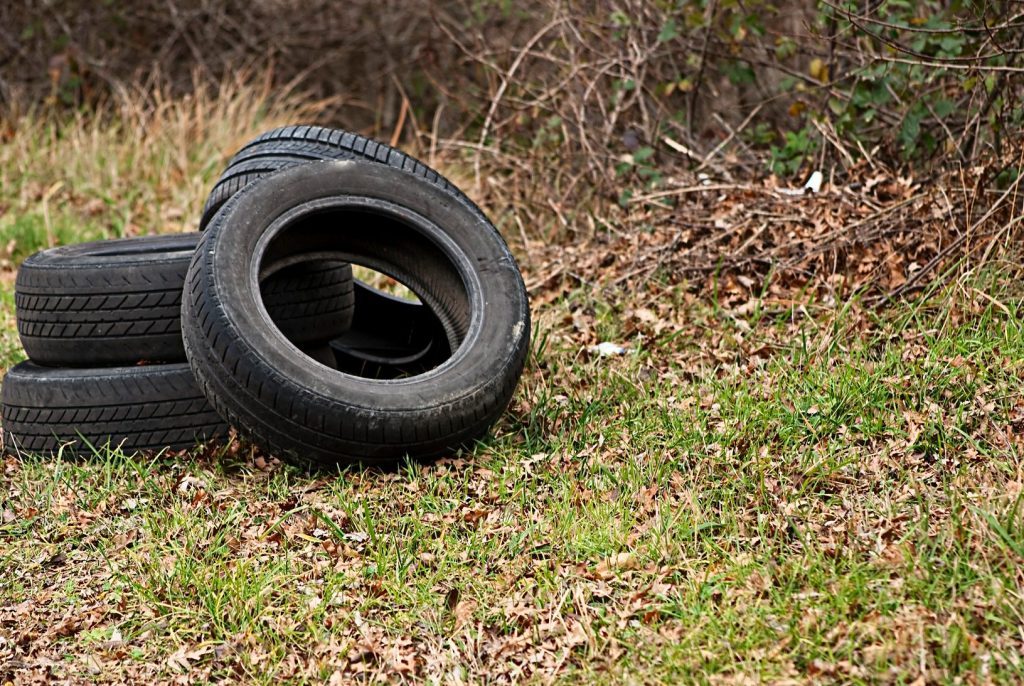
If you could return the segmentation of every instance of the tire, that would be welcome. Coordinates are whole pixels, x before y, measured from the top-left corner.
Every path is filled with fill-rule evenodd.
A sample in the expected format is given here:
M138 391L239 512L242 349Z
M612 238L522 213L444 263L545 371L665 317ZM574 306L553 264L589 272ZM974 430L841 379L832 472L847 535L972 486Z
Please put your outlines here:
M355 280L355 305L352 325L346 333L330 342L334 368L353 375L376 379L399 378L425 373L443 362L451 353L443 326L430 309L421 303L396 297Z
M264 133L245 144L233 157L214 186L205 204L200 221L200 230L204 230L218 210L237 192L254 181L281 169L315 161L332 160L360 160L376 162L413 173L447 191L453 196L471 205L471 201L446 178L418 160L390 146L347 131L312 125L295 125L276 128Z
M9 452L90 454L93 447L118 446L125 451L173 449L184 449L227 433L228 427L201 393L187 364L180 364L88 369L52 368L23 361L9 370L3 382L2 411L5 450Z
M324 260L294 264L272 274L261 283L261 295L272 320L291 342L312 345L324 345L350 328L354 313L354 283L351 266L344 262ZM177 315L180 323L180 303Z
M87 367L134 364L141 361L181 362L185 360L180 327L181 287L200 234L192 233L91 242L41 251L25 260L16 278L15 297L18 329L25 352L35 362L46 365ZM345 332L350 325L354 300L351 267L344 263L324 261L293 265L262 282L269 311L286 335L299 342L325 342Z
M384 164L411 172L446 191L475 209L475 205L447 179L421 162L390 146L347 131L310 125L280 127L260 135L247 143L234 155L209 195L200 220L200 230L204 230L218 210L236 193L250 184L277 171L302 164L327 160L361 160ZM413 305L397 309L389 295L368 287L356 290L356 314L348 334L330 344L336 356L337 368L356 375L374 378L397 378L424 372L441 361L448 350L447 340L440 336L424 341L420 339L423 332L440 333L442 329L439 321L427 307Z
M244 188L223 207L203 234L189 270L182 310L182 325L187 355L202 389L225 419L269 448L300 461L332 465L342 461L389 463L405 457L426 458L449 452L483 436L508 405L525 362L530 326L526 291L516 263L500 235L479 210L417 174L374 163L323 162L286 169ZM329 370L302 353L265 322L267 318L246 275L264 262L277 263L311 253L364 265L402 281L438 316L453 354L438 367L409 378L380 381Z

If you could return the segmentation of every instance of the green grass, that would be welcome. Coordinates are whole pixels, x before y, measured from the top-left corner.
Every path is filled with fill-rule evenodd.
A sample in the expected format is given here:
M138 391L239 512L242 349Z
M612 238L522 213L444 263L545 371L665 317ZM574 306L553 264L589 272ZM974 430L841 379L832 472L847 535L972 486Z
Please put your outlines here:
M238 444L193 455L125 456L113 450L76 462L28 457L7 461L0 544L0 619L9 641L21 636L56 663L36 670L81 678L169 678L186 672L190 680L315 681L365 672L391 678L484 681L506 677L578 683L743 681L1019 682L1024 676L1021 656L1024 446L1024 309L1017 300L897 309L874 321L854 306L802 316L762 309L756 321L705 306L671 307L671 292L662 293L663 330L633 341L628 302L599 302L580 291L540 310L534 355L509 414L473 454L387 472L353 470L314 475L274 462L259 470L253 448ZM563 324L575 311L605 338L633 344L627 356L597 359L582 351L585 335ZM5 342L4 364L19 356Z

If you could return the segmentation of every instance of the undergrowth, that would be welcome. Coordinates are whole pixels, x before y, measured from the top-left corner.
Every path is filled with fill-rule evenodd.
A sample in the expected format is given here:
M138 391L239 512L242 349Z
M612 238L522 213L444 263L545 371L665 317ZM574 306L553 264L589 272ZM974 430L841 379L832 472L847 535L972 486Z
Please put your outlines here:
M631 352L614 358L588 353L578 342L587 329L622 341L633 300L607 301L580 290L539 312L538 335L517 399L490 439L470 453L390 472L352 470L315 476L282 464L244 444L180 455L132 456L105 449L82 462L24 456L6 461L1 598L7 652L19 674L78 677L280 681L367 678L491 681L556 678L560 682L678 681L1017 681L1024 677L1019 631L1024 529L1023 313L1019 300L958 297L937 308L924 305L866 321L854 302L809 314L782 310L743 314L693 303L625 338ZM583 330L557 324L569 317Z

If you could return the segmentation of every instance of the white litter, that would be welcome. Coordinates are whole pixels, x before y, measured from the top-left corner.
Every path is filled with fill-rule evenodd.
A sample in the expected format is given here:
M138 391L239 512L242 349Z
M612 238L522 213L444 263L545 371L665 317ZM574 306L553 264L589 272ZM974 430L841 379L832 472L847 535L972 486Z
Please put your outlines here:
M778 188L774 191L779 195L786 196L801 196L810 193L819 193L823 183L824 177L821 171L816 170L811 175L806 184L801 188L796 189L792 188Z
M622 355L628 352L629 348L607 341L588 347L589 352L596 354L603 357Z
M824 177L821 171L816 170L812 174L804 187L805 191L808 190L814 193L820 192Z

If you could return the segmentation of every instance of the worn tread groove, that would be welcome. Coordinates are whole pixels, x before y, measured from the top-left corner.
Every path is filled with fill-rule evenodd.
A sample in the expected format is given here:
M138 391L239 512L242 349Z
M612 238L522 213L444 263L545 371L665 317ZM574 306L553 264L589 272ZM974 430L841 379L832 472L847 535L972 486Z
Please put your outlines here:
M68 443L72 453L90 452L81 437L96 445L109 443L130 450L189 447L227 432L227 426L201 392L188 366L183 363L137 367L84 369L49 368L25 361L10 370L4 381L0 411L4 428L6 450L52 454Z

